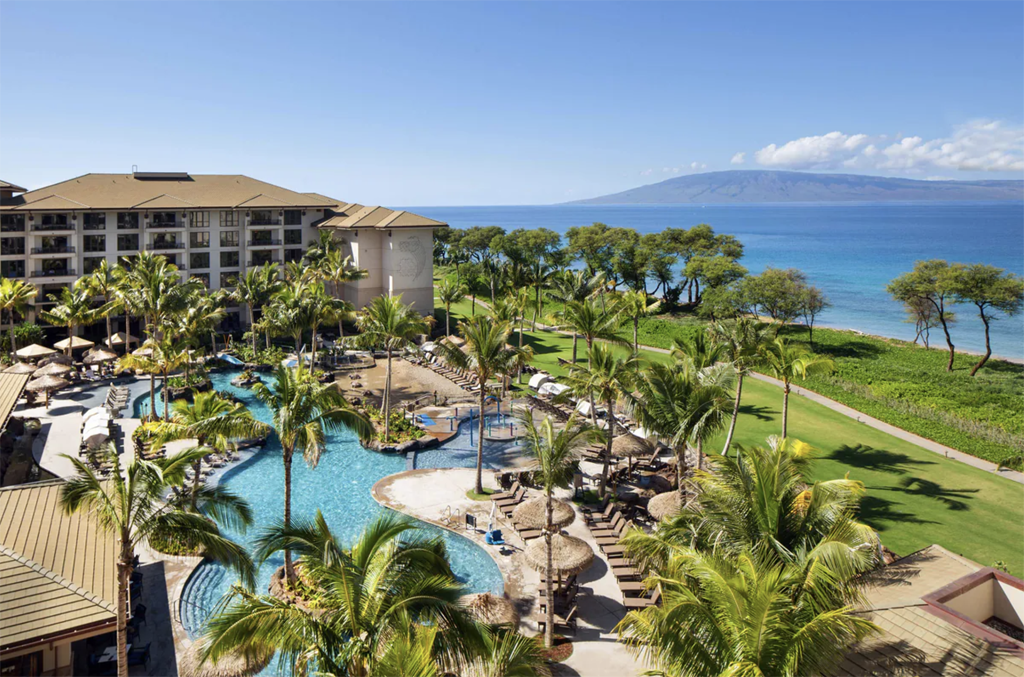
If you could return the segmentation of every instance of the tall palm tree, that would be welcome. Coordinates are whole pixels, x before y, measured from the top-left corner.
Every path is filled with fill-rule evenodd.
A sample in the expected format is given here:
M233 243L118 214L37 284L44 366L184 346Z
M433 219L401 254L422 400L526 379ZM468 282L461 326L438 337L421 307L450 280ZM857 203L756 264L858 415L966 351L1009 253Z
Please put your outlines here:
M186 342L166 332L163 338L153 343L154 347L152 357L160 366L160 371L162 375L163 391L163 421L169 421L170 402L169 389L170 374L180 368L189 364L192 358ZM151 405L155 406L155 403L151 401Z
M352 407L333 384L319 384L298 366L292 370L279 364L274 373L274 385L258 383L253 386L254 395L272 411L273 417L271 425L281 444L284 464L284 513L283 524L287 529L291 520L291 470L293 453L299 448L308 465L315 468L325 448L327 434L350 428L362 437L372 434L372 427L369 421ZM285 549L285 572L289 583L296 580L290 551Z
M155 375L162 373L162 365L156 354L159 349L158 343L152 339L148 339L139 349L131 353L127 353L118 360L116 369L119 373L128 370L149 374L150 380L150 413L153 418L157 418L155 395Z
M733 557L690 550L678 554L646 584L661 588L662 605L629 613L617 627L621 639L634 655L641 656L662 675L702 677L706 675L769 675L783 677L831 673L851 646L876 631L877 627L850 607L846 599L847 583L836 579L827 566L801 568L749 550Z
M351 256L345 256L340 249L335 249L328 252L321 262L319 268L323 277L334 284L335 288L334 293L338 300L342 300L343 284L364 279L368 276L368 271L358 268L353 262ZM344 302L344 307L340 304L334 304L339 311L337 317L339 337L344 337L343 321L350 318L354 307L350 302Z
M764 366L773 377L783 382L782 437L787 437L788 415L788 404L792 380L820 373L832 372L836 366L832 360L813 353L802 345L789 343L784 337L779 337L763 346L761 350Z
M536 331L538 314L542 312L543 308L543 295L545 290L550 287L556 271L541 259L537 258L529 267L529 279L535 295L534 302L532 326L533 331Z
M595 400L603 404L606 410L607 433L605 437L606 446L599 492L602 496L606 492L612 443L617 423L614 412L614 406L620 397L626 396L632 391L635 375L639 368L640 362L635 356L618 357L608 345L596 344L591 352L589 365L571 365L566 383L575 396L588 398L594 428L597 429Z
M103 316L106 322L107 342L108 347L112 347L112 338L113 334L111 316L122 311L123 307L119 301L117 292L122 282L124 271L115 263L112 267L106 259L102 259L97 267L87 276L79 279L76 283L76 287L81 284L93 295L103 298Z
M488 628L482 633L483 645L483 653L476 665L476 669L473 674L483 677L548 677L552 675L542 644L532 637L525 636L513 630L505 628ZM384 673L383 677L399 673Z
M396 657L388 655L392 641L404 644L410 632L435 631L429 653L431 662L445 671L461 672L482 649L481 630L458 600L466 591L452 574L442 539L417 537L413 521L391 513L381 513L347 548L332 531L319 510L314 520L297 521L293 526L277 525L267 529L259 539L257 557L264 561L275 552L297 553L305 578L318 593L318 609L312 610L268 595L258 596L236 586L219 613L208 619L204 659L213 659L237 651L279 651L281 671L305 674L314 663L319 674L355 677L409 673L406 665L397 673L386 672ZM421 659L412 664L423 668Z
M278 264L271 264L247 269L244 274L236 279L234 292L232 294L233 299L246 306L251 324L255 322L255 310L260 309L269 302L274 295L282 289L284 283L280 280ZM251 330L251 345L254 355L256 351L256 338L255 331Z
M445 332L447 336L451 336L450 324L451 306L461 301L465 298L467 291L465 285L446 277L436 285L435 290L438 298L445 308Z
M564 314L565 328L569 329L585 339L588 352L588 366L594 342L599 340L621 345L627 344L619 335L621 324L621 316L613 310L602 308L592 297L580 302L572 302L566 306ZM574 342L573 364L577 359Z
M205 287L194 277L182 283L179 269L162 256L145 257L141 254L136 259L128 275L128 292L132 298L128 303L145 319L148 336L160 339L171 325L174 317L188 307L191 298Z
M193 403L183 399L175 400L171 408L173 415L166 421L147 425L155 435L153 446L158 447L170 441L196 439L195 449L210 453L216 449L224 449L230 440L258 438L269 434L270 426L255 419L243 404L232 402L213 390L194 394ZM201 462L198 458L194 464L194 476L190 496L190 507L195 511L199 494Z
M568 305L574 302L582 302L591 297L603 286L603 275L590 275L584 270L577 271L565 270L554 278L549 294L552 299L562 305L558 324L566 325L565 312ZM573 343L572 360L575 364L577 354L578 334L573 330Z
M546 554L546 581L547 617L544 642L549 649L553 644L554 611L552 582L554 577L552 562L552 537L559 529L553 525L553 490L568 487L577 469L582 451L587 444L598 435L596 429L578 423L574 415L564 426L557 430L550 416L546 416L539 426L534 423L532 412L528 411L521 412L519 418L524 430L523 438L527 456L531 461L534 481L543 491L546 504L546 525L544 531Z
M632 322L633 334L632 346L634 355L638 354L638 332L640 319L656 315L660 310L661 301L657 300L649 304L649 297L644 290L633 290L624 293L619 296L617 303L618 310Z
M381 410L385 426L384 439L388 439L390 427L392 358L395 351L412 345L415 337L428 331L427 325L418 313L411 307L402 303L401 296L382 296L375 297L365 308L357 320L357 324L362 333L358 340L364 345L370 348L384 347L387 357L383 400Z
M14 329L17 314L24 314L28 307L36 299L37 291L32 284L19 280L14 280L7 277L0 279L0 311L7 313L10 321L9 330L10 345L12 357L17 350Z
M129 578L136 547L144 545L152 538L169 535L184 536L192 543L201 547L206 556L234 567L245 585L255 585L252 562L245 548L222 536L216 524L204 515L176 510L162 500L168 489L184 481L184 469L205 452L182 453L170 458L152 461L132 460L123 468L115 445L111 444L106 455L113 468L110 478L100 478L78 457L65 455L78 474L66 482L61 488L61 504L67 514L87 512L97 520L101 528L115 537L118 543L117 574L118 593L116 630L119 677L127 677L127 614Z
M699 370L711 367L727 359L729 355L726 344L717 340L710 332L697 331L687 336L675 339L671 353L676 359L688 361L694 370Z
M101 315L92 305L91 295L87 290L80 288L76 290L65 286L59 295L51 294L47 296L58 305L39 313L42 318L53 325L67 328L69 341L64 353L70 358L72 351L71 340L75 335L75 329L79 326L87 326L97 321Z
M520 349L507 344L512 330L510 325L486 316L478 316L459 322L459 331L466 343L463 350L446 341L439 342L436 351L453 367L470 371L475 374L479 387L479 407L475 490L477 494L483 494L482 477L483 446L485 426L484 408L487 395L487 385L492 376L513 374L518 364L517 358L530 348Z
M740 318L730 322L717 322L709 328L713 341L723 346L726 358L731 362L736 373L736 389L731 419L722 454L727 456L731 445L737 423L742 393L743 379L759 361L761 351L774 333L770 325L750 318Z

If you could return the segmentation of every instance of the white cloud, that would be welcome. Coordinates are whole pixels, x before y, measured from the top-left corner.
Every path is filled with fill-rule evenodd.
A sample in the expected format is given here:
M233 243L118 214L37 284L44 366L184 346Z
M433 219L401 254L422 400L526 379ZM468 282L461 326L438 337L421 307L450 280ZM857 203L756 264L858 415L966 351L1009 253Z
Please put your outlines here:
M663 167L662 172L665 173L677 173L681 171L681 167Z
M940 170L1024 172L1024 126L1008 127L1000 121L978 120L956 127L949 137L926 140L919 136L897 134L893 136L880 135L873 137L863 134L849 135L838 131L819 136L808 136L779 145L771 144L754 153L760 165L793 169L837 169L887 170L906 173L913 173Z
M642 176L648 176L652 174L654 170L652 169L646 169L641 171L638 173Z
M737 165L744 164L746 152L737 152L730 160L731 164Z
M708 166L706 164L697 162L698 161L695 161L691 163L690 168L693 170L704 169Z

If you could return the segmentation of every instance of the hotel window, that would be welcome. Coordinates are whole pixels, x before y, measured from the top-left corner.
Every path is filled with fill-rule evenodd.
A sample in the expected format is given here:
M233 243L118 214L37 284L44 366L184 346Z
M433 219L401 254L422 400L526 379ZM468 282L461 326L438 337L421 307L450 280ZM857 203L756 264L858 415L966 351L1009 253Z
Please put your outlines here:
M106 212L87 212L83 214L83 230L105 230L106 226Z
M105 259L105 257L85 257L83 260L83 274L89 274L99 268L101 264Z
M220 227L239 227L239 213L234 211L220 211Z
M301 261L304 254L304 250L300 249L285 249L283 260L286 262L297 261Z
M210 285L210 277L209 273L195 273L190 276L192 279L196 279L203 283L204 286L208 289Z
M154 212L151 216L151 227L174 227L177 223L177 216L175 212Z
M105 235L85 235L83 238L83 247L85 252L105 252L106 248L105 241Z
M5 214L0 217L0 231L5 232L21 232L25 230L25 214Z
M220 234L220 247L238 247L240 242L239 231L222 231Z
M290 229L284 231L284 245L302 245L302 229Z
M18 278L25 277L25 260L12 260L10 261L0 261L0 276L11 278Z
M0 255L25 255L25 237L5 237L0 239Z
M280 225L280 220L274 217L272 210L252 210L249 223L251 225Z
M189 267L193 269L205 269L210 267L210 254L206 251L201 253L190 253L189 263Z
M238 272L222 272L220 275L220 288L227 288L234 287L238 276Z
M189 212L189 224L191 228L208 228L210 224L210 213L205 211L201 212Z
M301 210L284 210L284 225L301 225L302 221L302 214Z
M139 234L124 234L117 236L117 247L118 251L137 251L139 248Z
M260 266L273 262L272 251L253 251L251 254L252 258L250 266Z
M238 267L240 259L239 252L236 251L220 252L220 264L222 268L234 267Z
M139 226L139 214L136 212L118 212L117 217L117 225L118 229L137 229Z
M41 217L41 225L46 226L66 226L68 222L68 218L67 214L43 214Z
M209 232L194 232L189 234L190 246L192 248L208 248L210 245L210 236Z

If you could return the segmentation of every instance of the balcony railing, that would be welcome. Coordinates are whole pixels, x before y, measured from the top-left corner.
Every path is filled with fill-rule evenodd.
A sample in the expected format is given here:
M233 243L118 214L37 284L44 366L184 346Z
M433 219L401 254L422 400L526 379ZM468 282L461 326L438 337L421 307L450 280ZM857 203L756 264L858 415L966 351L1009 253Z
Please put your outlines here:
M261 246L279 246L283 244L281 239L264 239L262 240L249 240L246 245L250 247Z
M186 245L182 242L154 242L145 244L145 249L150 251L157 250L170 250L185 249Z
M32 271L32 277L47 277L68 276L72 276L76 275L76 271L73 269L68 268L68 269L38 270Z
M118 223L117 230L138 230L140 226L138 223L130 224L132 223Z
M195 241L191 241L189 246L193 249L202 248L210 248L210 241L201 241L197 242Z
M72 254L76 252L76 247L64 245L51 245L49 246L31 248L31 254L55 254L68 253Z
M8 256L21 255L25 255L25 250L24 246L20 247L4 247L0 248L0 255Z
M148 228L158 229L163 228L182 228L186 227L183 224L176 221L166 222L162 221L160 222L154 222L148 225Z
M23 223L19 225L17 224L5 224L0 227L0 233L21 233L25 232L25 224Z
M248 225L251 226L278 226L282 225L282 219L278 217L273 217L269 218L250 218Z
M275 263L280 264L280 261L274 260L261 260L257 261L251 260L247 262L247 267L258 267L269 264L273 264Z
M34 231L51 231L74 230L75 226L71 222L66 224L33 224L31 229Z

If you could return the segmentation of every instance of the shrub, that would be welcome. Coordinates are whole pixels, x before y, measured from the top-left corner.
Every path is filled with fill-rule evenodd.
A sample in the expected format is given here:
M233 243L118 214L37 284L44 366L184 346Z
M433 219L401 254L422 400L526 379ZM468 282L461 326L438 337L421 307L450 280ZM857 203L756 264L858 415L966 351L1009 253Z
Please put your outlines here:
M34 344L41 344L45 338L45 333L42 327L30 322L26 322L14 326L15 341L19 348ZM10 332L9 328L4 328L0 337L0 349L5 354L10 352Z

